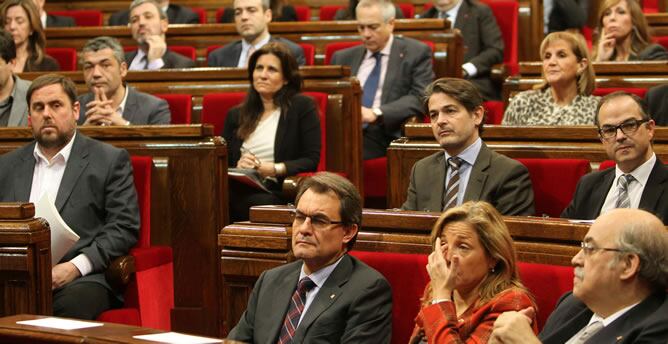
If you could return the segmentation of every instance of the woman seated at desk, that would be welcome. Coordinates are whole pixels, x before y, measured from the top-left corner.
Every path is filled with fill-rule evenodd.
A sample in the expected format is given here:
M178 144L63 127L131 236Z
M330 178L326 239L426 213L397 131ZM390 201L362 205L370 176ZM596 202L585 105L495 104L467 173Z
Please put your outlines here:
M0 19L2 27L11 34L14 40L16 48L16 58L13 70L16 73L39 71L56 71L61 70L58 63L55 59L45 54L46 39L39 16L39 12L33 0L5 0L0 9Z
M263 183L272 193L255 189L230 180L229 200L232 221L241 221L248 219L249 206L288 203L281 195L283 181L285 177L316 170L320 158L321 144L320 122L316 105L312 99L299 93L302 85L302 81L297 62L286 45L276 42L270 42L252 54L248 64L248 75L251 86L242 105L230 110L225 120L223 134L228 146L228 158L229 166L245 169L255 169L263 179Z
M434 226L431 235L433 251L430 255L427 269L431 279L425 290L421 309L416 318L416 325L409 343L486 343L490 337L495 319L504 311L518 311L532 307L537 309L531 295L521 283L516 265L516 257L514 245L507 228L500 215L493 206L485 202L468 202L444 212ZM533 329L537 334L536 313L531 313Z
M595 61L623 61L646 60L668 60L668 53L664 47L658 44L653 45L646 19L637 0L605 0L601 5L598 20L598 26L596 30L598 37L593 46L593 54Z
M540 47L540 53L543 60L542 68L543 82L534 89L521 92L510 99L510 103L505 112L502 124L507 125L593 125L599 98L592 95L595 85L595 74L591 64L586 44L581 35L567 32L555 32L546 36Z

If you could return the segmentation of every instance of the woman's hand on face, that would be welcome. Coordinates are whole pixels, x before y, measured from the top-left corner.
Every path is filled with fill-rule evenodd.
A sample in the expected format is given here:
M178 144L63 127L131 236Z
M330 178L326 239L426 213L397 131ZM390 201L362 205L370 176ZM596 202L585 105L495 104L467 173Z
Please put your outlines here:
M616 44L616 40L613 34L605 33L605 29L600 40L599 40L597 49L598 51L597 57L597 61L610 61Z
M451 298L451 294L455 287L455 282L459 267L459 257L454 255L452 257L449 268L441 247L441 238L436 238L436 249L430 255L428 259L427 270L430 276L433 293L432 297L435 299L447 299Z

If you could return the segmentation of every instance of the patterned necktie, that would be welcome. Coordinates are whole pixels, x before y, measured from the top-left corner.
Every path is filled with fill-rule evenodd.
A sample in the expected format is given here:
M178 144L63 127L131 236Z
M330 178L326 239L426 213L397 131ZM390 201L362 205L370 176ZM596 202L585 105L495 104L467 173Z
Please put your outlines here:
M140 62L141 64L142 62L142 69L144 70L148 70L148 66L149 62L148 61L147 56L143 56Z
M304 277L299 281L298 286L292 297L291 302L285 317L277 344L286 344L291 343L295 332L298 326L301 315L304 309L306 298L306 293L315 287L315 283L308 277Z
M251 55L255 52L255 47L251 45L249 49L248 50L246 58L245 66L248 66L250 59Z
M463 161L461 158L456 157L452 157L447 160L447 162L451 170L452 170L448 184L444 194L445 196L443 199L443 211L455 206L457 203L457 198L459 190L459 180L460 182L459 170Z
M449 14L447 12L443 11L439 11L438 14L438 18L443 19L447 19L449 18Z
M624 174L619 177L617 182L618 190L618 195L616 203L615 208L630 208L630 199L628 193L628 188L631 182L635 180L633 176L629 174Z
M376 93L378 88L380 77L381 68L382 62L381 63L382 55L380 52L376 52L371 56L376 59L375 64L373 69L369 75L363 87L362 107L372 108Z
M574 344L583 344L600 330L604 327L602 322L600 321L595 321L595 322L588 324L584 331L582 333L574 342Z

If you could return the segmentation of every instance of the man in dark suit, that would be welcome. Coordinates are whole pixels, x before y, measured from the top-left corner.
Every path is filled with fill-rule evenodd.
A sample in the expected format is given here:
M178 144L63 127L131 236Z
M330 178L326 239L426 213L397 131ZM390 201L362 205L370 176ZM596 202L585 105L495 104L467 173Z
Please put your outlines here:
M7 127L28 126L28 107L26 101L26 93L31 83L20 78L13 73L13 68L15 63L16 55L15 44L11 34L3 30L0 34L0 127Z
M648 108L648 114L654 119L656 126L668 126L668 84L662 85L653 87L648 90L645 96L645 102Z
M43 28L52 27L71 27L75 26L75 22L72 17L64 16L59 16L47 14L45 10L44 11L45 0L33 0L39 11L40 19Z
M90 92L80 96L81 113L78 121L80 125L123 125L170 124L171 114L167 102L164 100L148 94L140 92L124 84L124 78L127 74L127 68L122 47L116 39L109 37L103 36L89 40L82 49L83 71L85 80Z
M200 20L199 15L187 7L169 3L169 0L158 0L158 3L163 12L166 12L170 24L199 24ZM109 26L125 26L129 24L130 14L130 10L122 10L111 15L109 19Z
M133 51L126 53L125 57L129 64L129 70L154 70L174 68L191 68L195 67L195 62L188 58L172 51L168 49L166 44L165 35L168 29L168 22L167 17L155 0L134 0L130 7L130 26L133 37L139 46L138 50Z
M323 172L305 180L300 186L295 202L296 206L292 228L292 250L297 261L263 272L256 283L245 311L238 323L228 335L228 339L254 343L390 343L392 304L390 286L383 276L359 260L347 254L353 247L362 219L361 199L355 187L346 179L335 174Z
M451 21L452 27L461 31L464 45L464 54L463 75L477 86L485 100L500 100L500 85L494 84L490 77L492 66L503 62L504 52L504 44L502 34L492 11L488 5L477 1L469 0L435 0L434 5L420 16L420 18L446 18Z
M515 312L506 312L497 318L489 344L521 344L543 343L548 344L579 343L597 344L602 343L650 343L663 344L668 342L668 298L665 291L668 286L668 233L660 220L652 214L639 209L616 209L599 217L585 236L581 250L572 260L575 270L573 291L563 295L538 337L533 334L527 314L533 312L531 308Z
M411 116L422 116L423 112L421 101L424 89L433 79L432 57L430 47L416 40L392 35L396 10L392 2L380 0L361 0L357 6L356 13L358 28L364 44L335 52L330 64L350 66L353 74L357 76L364 89L362 101L363 143L363 155L365 160L385 156L387 148L392 140L399 137L402 124Z
M443 78L433 82L426 90L428 112L434 136L444 151L436 153L420 160L413 167L406 201L401 208L405 210L430 211L439 212L471 200L481 200L489 202L503 215L534 215L534 200L532 186L527 168L520 163L490 150L479 137L483 124L484 110L482 106L482 97L474 85L467 80L451 78Z
M299 65L305 65L305 59L303 49L298 45L286 39L278 37L272 37L269 32L268 25L271 21L273 15L270 6L269 0L235 0L234 5L235 17L234 17L236 28L242 39L228 44L211 52L208 58L208 66L213 67L234 67L245 68L252 53L260 48L270 41L280 42L286 44L293 54Z
M138 238L140 219L129 154L125 151L89 138L76 131L76 122L79 115L79 104L76 100L76 87L72 81L59 75L49 74L36 78L27 92L33 134L36 141L0 157L0 202L36 202L48 195L63 219L80 238L58 263L52 267L53 307L54 315L94 320L101 311L122 305L122 293L112 290L105 278L104 273L111 261L117 257L127 254Z
M603 97L599 105L595 122L599 129L599 136L609 158L615 161L616 167L586 175L579 181L572 201L560 216L564 218L591 220L612 209L621 207L640 208L652 212L668 225L668 169L656 156L652 148L655 124L643 107L642 99L633 94L622 92L616 92Z

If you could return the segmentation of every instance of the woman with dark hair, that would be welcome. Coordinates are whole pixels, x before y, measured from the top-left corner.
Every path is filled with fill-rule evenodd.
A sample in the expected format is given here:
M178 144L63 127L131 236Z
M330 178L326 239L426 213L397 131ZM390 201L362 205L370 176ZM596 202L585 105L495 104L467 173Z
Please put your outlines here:
M292 5L288 4L283 0L270 0L270 8L272 11L272 22L285 22L298 21L297 14L295 9ZM230 7L226 7L219 21L221 23L234 23L234 19L235 13L234 8Z
M432 230L431 239L433 250L429 257L427 269L431 279L425 290L421 309L416 318L416 324L410 343L487 343L491 334L495 319L505 311L517 311L524 310L531 317L534 332L537 333L537 325L535 317L536 306L531 295L521 283L516 265L516 255L514 245L508 230L500 214L490 203L482 202L468 202L445 211L437 221Z
M4 30L10 33L14 40L16 48L16 60L13 71L16 73L36 71L58 71L60 68L56 60L45 54L46 39L44 34L39 16L39 11L32 0L5 0L0 8L0 21Z
M315 171L319 162L321 146L321 135L318 111L312 98L299 94L302 85L302 81L297 62L286 45L276 42L270 42L252 54L248 66L248 78L251 86L243 103L239 106L230 110L224 124L223 135L228 145L228 166L244 169L255 169L263 179L263 183L271 192L258 191L239 183L230 183L230 203L232 220L239 221L248 218L249 206L265 204L284 204L288 202L281 196L283 178L303 172Z
M598 19L597 38L593 46L593 54L595 61L621 61L644 60L668 60L668 53L664 47L658 44L653 44L645 17L639 4L636 0L605 0L601 5Z

